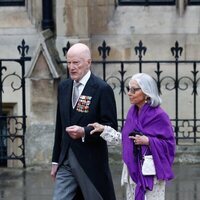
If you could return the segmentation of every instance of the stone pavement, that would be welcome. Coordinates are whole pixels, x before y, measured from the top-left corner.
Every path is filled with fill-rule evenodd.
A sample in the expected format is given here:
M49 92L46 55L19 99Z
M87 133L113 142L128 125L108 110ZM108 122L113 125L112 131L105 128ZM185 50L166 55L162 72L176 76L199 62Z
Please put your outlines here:
M25 170L21 169L16 169L0 168L0 200L52 200L52 194L53 184L50 177L50 167L30 167ZM174 164L174 170L176 178L172 181L167 184L166 191L166 200L200 200L200 165L196 164ZM113 177L115 189L116 190L117 200L123 200L123 190L120 185L121 168L121 164L111 163L111 169Z

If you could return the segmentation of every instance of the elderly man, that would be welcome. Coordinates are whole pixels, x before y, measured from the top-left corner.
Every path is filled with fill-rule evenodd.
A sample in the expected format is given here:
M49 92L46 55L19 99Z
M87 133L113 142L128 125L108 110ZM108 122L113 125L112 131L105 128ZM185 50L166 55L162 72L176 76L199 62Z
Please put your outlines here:
M109 85L99 78L90 72L91 64L91 54L88 46L81 43L77 43L70 48L67 53L67 61L70 78L61 82L58 88L58 97L57 114L54 146L53 150L51 175L55 181L54 200L70 200L74 199L97 200L115 200L115 194L108 162L108 151L106 142L98 134L94 135L89 134L93 127L86 126L90 123L98 122L102 124L110 126L117 130L116 105L112 89ZM80 197L78 191L81 191L82 198Z

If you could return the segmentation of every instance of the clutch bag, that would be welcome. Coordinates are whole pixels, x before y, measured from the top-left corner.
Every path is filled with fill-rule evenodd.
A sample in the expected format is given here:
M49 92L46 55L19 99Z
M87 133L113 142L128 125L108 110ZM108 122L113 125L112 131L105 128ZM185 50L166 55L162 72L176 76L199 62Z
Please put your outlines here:
M142 173L144 176L151 175L156 175L155 167L152 155L146 155L145 154L143 163L142 168Z

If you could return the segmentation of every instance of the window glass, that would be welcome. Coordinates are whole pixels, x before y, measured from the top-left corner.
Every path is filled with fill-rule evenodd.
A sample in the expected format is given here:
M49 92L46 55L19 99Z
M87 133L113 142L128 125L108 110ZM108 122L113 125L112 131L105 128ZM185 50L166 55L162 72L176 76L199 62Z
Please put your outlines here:
M188 0L188 5L200 5L200 0Z
M7 165L7 159L6 161L7 153L7 127L6 118L1 118L1 122L0 127L1 128L0 133L0 167L6 167ZM7 115L3 113L3 116L5 116Z
M119 0L119 5L175 5L175 0Z
M0 0L0 6L24 6L25 4L25 0Z

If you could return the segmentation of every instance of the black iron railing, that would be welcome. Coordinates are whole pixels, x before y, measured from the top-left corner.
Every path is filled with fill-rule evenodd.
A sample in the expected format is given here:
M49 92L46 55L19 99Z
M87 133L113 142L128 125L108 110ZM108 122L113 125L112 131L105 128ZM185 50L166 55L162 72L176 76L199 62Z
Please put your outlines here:
M143 72L149 73L156 80L159 91L163 100L163 105L169 113L174 129L177 144L190 144L197 143L200 138L200 108L196 105L199 100L198 92L200 88L200 76L199 72L200 66L200 60L181 60L183 49L176 40L174 47L170 48L172 59L170 60L144 60L148 48L143 45L142 40L134 49L135 53L134 60L124 61L112 60L108 60L111 47L108 46L104 40L102 45L98 47L99 54L101 57L101 61L93 61L93 65L92 69L107 82L111 85L115 93L116 99L118 103L118 111L119 129L123 126L126 115L129 105L126 88L131 77L134 73ZM70 46L69 41L63 49L63 52L65 55ZM66 61L62 61L59 63L66 63Z
M30 46L26 45L23 39L22 42L17 48L21 56L19 59L0 59L0 166L7 166L7 160L20 160L25 168L26 164L25 163L25 143L26 121L26 107L25 74L25 62L31 60L31 58L26 56L28 52ZM5 107L3 101L3 94L7 93L9 89L10 95L17 92L21 100L19 101L21 105L17 105L18 108L22 109L17 111L21 114L17 116L11 115L5 111ZM15 67L12 66L15 65ZM15 96L12 97L15 98Z

